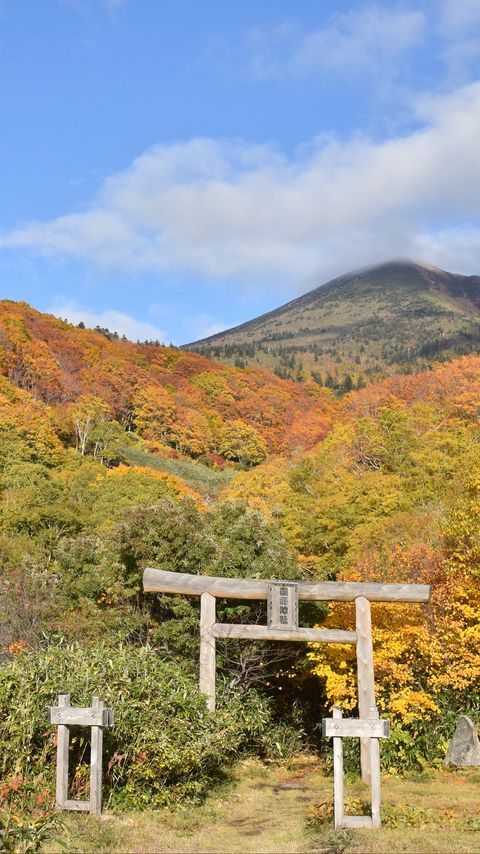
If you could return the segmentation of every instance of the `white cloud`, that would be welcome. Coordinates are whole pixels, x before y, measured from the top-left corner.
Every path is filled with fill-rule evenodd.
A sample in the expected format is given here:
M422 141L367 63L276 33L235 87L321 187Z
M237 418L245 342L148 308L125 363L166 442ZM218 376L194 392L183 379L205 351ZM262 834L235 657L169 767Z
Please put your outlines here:
M480 270L480 227L452 227L437 231L420 234L416 237L414 252L417 257L428 259L431 264L457 273L470 274L474 271L477 275Z
M59 0L62 4L71 8L75 11L85 15L90 15L98 9L105 9L112 20L115 20L122 7L126 5L129 0Z
M115 20L117 17L120 11L126 4L129 0L102 0L102 4L103 3L112 19Z
M445 42L441 55L446 67L447 82L450 86L464 84L475 77L475 72L479 70L480 50L480 0L443 0L441 5L438 26L438 32Z
M293 23L288 21L269 29L256 28L249 34L247 48L250 54L250 70L255 77L303 76L331 73L349 76L364 72L377 73L380 69L383 77L397 74L400 58L422 42L426 26L426 18L420 10L406 11L390 9L380 5L368 5L362 8L335 15L329 21L325 27L312 32L303 32Z
M218 319L207 313L202 313L192 316L186 316L184 319L184 326L190 341L199 340L211 336L226 329L228 324Z
M479 0L442 0L440 7L439 29L443 36L449 39L470 34L472 27L480 27L480 5Z
M419 253L433 252L438 266L447 266L452 258L461 266L462 248L473 270L480 270L480 248L471 237L480 226L480 159L477 152L480 135L480 82L444 96L424 98L417 103L417 130L379 142L358 134L343 142L332 137L318 138L288 158L272 147L249 145L241 141L200 139L152 148L133 162L130 168L107 179L90 209L50 221L29 223L0 236L0 249L27 250L46 256L68 257L115 271L148 272L160 275L187 275L220 281L232 279L254 288L305 285L355 267L399 256L419 257Z
M110 309L102 311L96 311L80 307L76 302L62 298L57 300L48 312L76 324L83 322L86 327L93 328L97 326L108 329L112 332L116 332L120 335L124 335L130 340L134 341L157 340L161 342L165 341L165 332L147 322L139 321L127 314Z

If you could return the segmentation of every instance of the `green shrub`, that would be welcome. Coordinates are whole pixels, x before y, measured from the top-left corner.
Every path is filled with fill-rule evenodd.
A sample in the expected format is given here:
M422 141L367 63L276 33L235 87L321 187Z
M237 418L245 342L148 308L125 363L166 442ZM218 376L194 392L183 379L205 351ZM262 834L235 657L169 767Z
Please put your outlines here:
M202 797L226 764L242 753L254 751L262 756L271 752L281 755L294 748L288 730L272 724L270 706L254 692L229 696L212 716L207 710L205 699L198 691L195 678L178 663L162 661L157 652L147 647L97 645L89 647L57 644L39 651L30 651L0 667L0 774L3 781L4 804L17 805L22 798L30 803L40 792L54 794L55 727L47 725L47 706L55 704L59 693L70 693L72 705L90 705L92 695L98 696L115 711L115 727L104 731L104 801L118 808L146 808L173 803L183 799ZM79 767L71 783L75 797L85 797L88 777L88 730L72 730L71 764Z
M427 810L417 805L398 803L392 804L383 804L381 810L382 822L385 827L396 829L400 829L410 827L418 827L434 821L435 815L434 810Z
M60 831L64 832L66 827L57 815L23 816L6 811L0 814L0 854L30 854L42 850L43 844L54 836Z

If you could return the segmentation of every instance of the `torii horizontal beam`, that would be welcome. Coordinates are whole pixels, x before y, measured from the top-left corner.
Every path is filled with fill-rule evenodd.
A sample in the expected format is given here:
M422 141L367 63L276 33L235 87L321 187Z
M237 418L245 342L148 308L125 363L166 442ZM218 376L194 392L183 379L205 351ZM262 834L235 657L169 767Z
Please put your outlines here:
M317 643L324 642L343 644L357 644L358 637L356 631L347 631L335 629L297 628L293 630L285 629L273 629L269 627L255 624L250 625L228 624L214 623L211 627L211 633L214 638L231 639L241 639L270 641L274 640L283 642L296 641Z
M146 568L143 577L144 592L158 592L198 596L206 592L217 598L231 598L249 600L266 600L268 596L268 581L249 579L238 579L181 573L150 568ZM361 596L372 602L393 602L424 603L430 601L430 586L415 584L392 584L353 582L320 582L314 583L298 582L298 594L300 600L319 601L353 601Z

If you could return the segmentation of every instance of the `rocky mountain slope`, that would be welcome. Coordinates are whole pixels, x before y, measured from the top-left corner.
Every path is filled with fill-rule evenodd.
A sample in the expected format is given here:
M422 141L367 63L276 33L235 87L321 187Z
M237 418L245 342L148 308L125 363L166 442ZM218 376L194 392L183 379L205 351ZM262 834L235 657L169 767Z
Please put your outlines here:
M341 276L268 313L236 327L187 345L183 348L238 365L263 365L284 378L300 379L311 374L320 384L346 391L369 380L402 371L427 367L434 361L441 361L459 355L480 351L480 276L463 276L413 262L393 261L375 267Z

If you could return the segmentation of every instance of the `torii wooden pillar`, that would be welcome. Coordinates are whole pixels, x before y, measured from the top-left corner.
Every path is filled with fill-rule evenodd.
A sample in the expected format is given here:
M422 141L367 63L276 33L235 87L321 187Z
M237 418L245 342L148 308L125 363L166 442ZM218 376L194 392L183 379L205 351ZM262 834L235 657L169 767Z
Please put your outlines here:
M368 718L369 710L376 706L370 602L426 603L431 598L429 585L340 582L320 582L316 583L227 578L188 574L147 568L144 572L143 581L144 591L201 596L200 633L200 691L206 695L209 711L215 711L216 638L243 638L251 640L321 642L356 645L359 718ZM355 601L356 625L355 631L314 628L302 628L298 626L298 600L321 601ZM216 598L268 601L268 626L254 625L222 624L216 622ZM361 756L362 778L366 784L370 784L370 739L361 738Z

